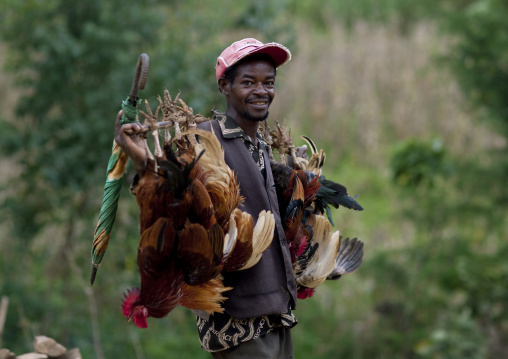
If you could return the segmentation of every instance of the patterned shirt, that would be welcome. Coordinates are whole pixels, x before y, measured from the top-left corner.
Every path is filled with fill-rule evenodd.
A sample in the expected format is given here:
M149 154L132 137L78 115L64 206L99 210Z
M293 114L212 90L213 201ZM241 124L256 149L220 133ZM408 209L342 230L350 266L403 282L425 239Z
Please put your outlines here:
M205 313L198 313L197 318L197 323L201 347L208 352L213 352L227 349L238 345L244 342L258 338L280 327L294 327L298 322L288 306L287 312L282 314L265 315L257 318L239 319L231 317L228 313L215 313L209 316ZM244 144L251 154L254 161L266 179L266 169L264 165L264 158L263 151L268 145L258 131L256 135L258 145L256 146L252 140L236 123L232 118L222 113L214 112L214 117L219 123L222 133L225 138L242 138Z
M263 152L268 146L268 145L261 135L259 131L256 133L257 145L254 143L253 139L244 132L236 123L233 118L218 112L214 112L215 116L219 123L222 133L225 138L231 139L240 137L260 170L265 178L266 180L266 171Z

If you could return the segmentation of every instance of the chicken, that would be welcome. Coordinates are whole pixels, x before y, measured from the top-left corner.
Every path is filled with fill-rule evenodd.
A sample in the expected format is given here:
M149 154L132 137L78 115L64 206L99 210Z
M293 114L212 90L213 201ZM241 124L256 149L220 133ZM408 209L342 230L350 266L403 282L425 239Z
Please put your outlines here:
M224 259L224 271L232 271L248 269L258 262L262 254L271 244L275 227L275 220L273 214L268 211L263 211L259 214L255 227L252 216L238 208L243 200L240 194L239 184L234 173L225 162L222 149L214 133L198 129L182 133L182 138L192 138L196 140L180 141L179 148L182 156L192 158L198 153L203 153L199 160L199 166L202 170L203 174L200 178L210 196L214 209L215 218L226 234L228 243L231 247Z
M342 185L326 179L322 174L322 169L326 156L322 150L318 151L312 140L307 137L301 136L310 146L312 154L309 160L294 157L296 152L292 148L292 140L285 135L285 123L282 127L277 123L277 130L268 131L265 127L264 132L270 134L282 160L287 158L292 167L283 163L271 161L271 166L274 178L279 204L279 210L289 247L297 284L297 295L299 299L305 299L311 297L314 293L315 289L327 279L337 279L344 275L355 271L361 264L363 256L363 243L357 239L349 240L342 240L339 231L331 232L332 219L330 206L337 208L341 206L355 210L363 210L362 206L353 198L348 195L346 188Z
M297 294L299 299L304 299L303 294L308 287L313 289L322 284L335 268L337 252L339 245L339 232L331 233L330 223L322 215L316 215L312 235L305 250L296 260L293 266L295 274L297 286Z
M336 253L334 263L329 262L333 253L331 248L326 249L320 248L320 244L311 243L308 253L304 253L299 258L295 269L300 270L301 274L297 278L297 295L299 299L306 299L312 297L317 287L325 280L339 280L343 275L353 273L361 266L363 258L363 243L356 238L350 239L349 238L343 239L337 230L330 238L328 245L339 245ZM325 257L323 260L318 257L324 253ZM325 277L326 272L331 268L331 272ZM309 254L313 258L308 261Z
M334 265L332 271L325 279L328 280L339 280L343 275L353 273L361 266L363 257L363 243L355 238L351 239L347 238L345 239L341 236L339 236L338 248ZM323 276L324 268L323 266L321 273L311 273L311 269L307 269L306 277L303 273L298 280L297 295L299 299L306 299L312 297L317 286L323 283ZM306 282L306 279L315 277L321 278L316 282ZM335 241L338 231L331 236ZM327 271L330 267L326 267ZM308 267L312 268L312 265Z
M147 328L147 317L162 318L179 305L198 311L210 313L224 311L221 305L226 299L223 294L232 288L223 286L221 271L232 271L248 269L257 263L272 241L276 221L272 213L263 210L259 215L255 226L252 216L238 208L243 199L234 173L226 164L221 146L213 133L189 128L192 122L191 110L180 100L180 111L186 111L186 121L172 119L179 126L177 135L172 139L166 134L162 152L158 135L154 135L155 155L148 155L147 166L143 175L135 178L131 191L135 195L140 210L139 223L141 237L138 249L138 268L141 278L141 288L128 289L122 306L123 314L141 328ZM147 111L142 114L147 118L146 126L153 132L157 131L156 118L160 109L153 114L147 104ZM170 115L179 113L163 106L162 111L166 120L171 119ZM163 104L167 105L171 99L166 95Z
M304 188L303 184L296 170L291 175L288 188L284 192L279 200L281 216L284 220L283 225L293 264L307 247L312 230L307 224L307 220L309 213L305 209L307 204L305 195L307 189L307 200L313 196L312 191L315 192L316 188L312 189L315 184L311 184L308 188Z
M171 219L161 217L150 227L143 232L138 249L138 266L141 277L141 289L137 288L128 291L122 306L124 316L133 320L134 324L141 328L147 328L147 316L158 318L164 317L177 306L182 295L181 289L184 279L184 269L179 265L176 250L177 244L176 231Z
M186 291L193 292L195 298L200 298L196 293L200 291L206 292L207 301L200 300L200 310L220 311L218 304L224 300L222 293L225 289L217 277L222 269L224 234L221 226L217 224L213 212L213 206L204 185L190 175L200 157L184 165L178 161L170 145L165 145L165 158L160 158L157 173L153 172L155 164L150 159L145 174L134 187L133 192L136 196L140 210L140 228L142 232L138 250L138 267L141 278L141 289L133 289L127 293L123 306L123 312L126 317L131 318L138 327L145 328L147 316L159 318L164 317L179 304L195 307Z
M248 269L257 264L263 253L271 244L275 228L274 214L262 210L257 219L239 209L243 200L235 174L225 163L223 151L214 133L196 129L196 123L202 121L204 117L192 114L192 109L177 97L173 101L166 89L163 100L159 96L159 107L153 114L147 106L145 127L154 134L155 155L150 155L145 173L134 181L132 189L140 209L139 225L141 237L138 249L138 267L141 278L141 288L133 288L125 294L122 313L140 327L147 327L147 317L163 318L178 305L209 313L224 311L222 305L230 288L223 285L221 273ZM342 239L338 231L331 233L331 206L337 208L341 206L356 210L364 209L347 192L345 187L327 179L321 173L325 158L324 151L318 151L310 139L304 138L311 146L312 155L309 160L296 158L291 139L285 137L285 124L276 131L270 131L265 123L264 133L270 135L270 143L291 166L274 161L270 151L271 161L281 218L288 243L297 283L298 298L311 297L315 289L327 279L336 279L359 268L363 255L363 243L357 240ZM157 132L163 125L166 129L164 144L161 149ZM156 122L161 113L165 122ZM174 128L174 138L169 132L168 127Z
M234 173L225 162L222 148L214 133L202 130L187 131L186 135L191 138L200 138L193 143L189 140L187 148L180 144L180 152L193 158L204 150L199 163L203 170L204 175L202 181L212 200L216 217L218 222L222 227L225 232L227 232L232 213L243 202L243 198L241 197L239 184Z

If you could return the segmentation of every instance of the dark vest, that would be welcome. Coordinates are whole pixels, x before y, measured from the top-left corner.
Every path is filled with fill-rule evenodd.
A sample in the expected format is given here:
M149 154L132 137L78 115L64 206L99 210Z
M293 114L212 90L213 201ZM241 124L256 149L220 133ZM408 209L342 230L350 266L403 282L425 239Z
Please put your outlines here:
M269 210L274 214L276 226L272 243L268 249L264 252L259 263L247 270L232 272L223 272L225 286L232 286L233 290L223 293L228 299L224 304L225 310L232 316L236 318L251 318L265 315L287 313L289 305L293 310L296 300L296 284L288 247L280 219L277 197L272 173L266 149L264 155L266 174L266 181L240 138L228 139L223 137L217 120L213 120L198 125L198 128L210 131L212 126L215 134L224 149L225 161L235 173L240 184L240 191L245 200L240 208L252 215L256 224L259 213L263 210Z

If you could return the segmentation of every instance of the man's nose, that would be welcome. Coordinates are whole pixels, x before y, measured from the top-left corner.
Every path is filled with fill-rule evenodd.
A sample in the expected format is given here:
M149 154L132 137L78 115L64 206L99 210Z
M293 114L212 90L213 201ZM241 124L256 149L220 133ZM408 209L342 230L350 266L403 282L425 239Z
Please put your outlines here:
M256 84L254 91L257 94L266 94L267 92L266 88L262 85L264 84L260 82Z

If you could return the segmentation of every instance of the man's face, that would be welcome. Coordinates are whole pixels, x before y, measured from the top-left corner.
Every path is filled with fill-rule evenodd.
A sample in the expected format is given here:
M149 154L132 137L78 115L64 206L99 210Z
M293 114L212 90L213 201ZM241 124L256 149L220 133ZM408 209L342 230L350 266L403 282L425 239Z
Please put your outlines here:
M225 88L228 99L228 108L234 112L229 115L235 115L239 118L257 122L265 120L268 116L268 110L273 100L275 93L274 89L275 75L275 68L271 62L263 60L258 60L254 61L249 61L238 65L235 78L232 83L226 81Z

